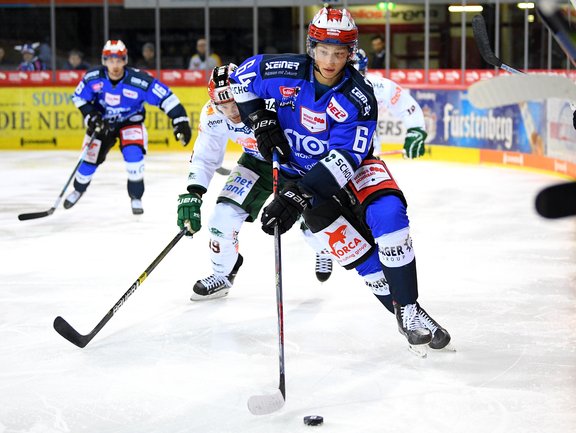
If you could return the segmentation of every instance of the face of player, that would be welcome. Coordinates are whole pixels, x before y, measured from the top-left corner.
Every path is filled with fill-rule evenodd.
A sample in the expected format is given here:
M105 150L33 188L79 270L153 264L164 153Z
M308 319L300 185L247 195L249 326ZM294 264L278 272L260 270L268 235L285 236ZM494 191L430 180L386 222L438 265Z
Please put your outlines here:
M232 102L225 103L216 105L217 110L228 118L232 122L236 124L241 123L241 117L236 102L232 101Z
M106 59L104 63L108 71L108 75L111 80L118 80L122 78L124 74L124 68L127 62L119 57L115 57L111 56Z
M347 46L343 46L328 44L318 44L314 49L315 64L318 69L315 69L314 74L316 79L322 84L331 86L338 83L341 78L348 59L349 49Z

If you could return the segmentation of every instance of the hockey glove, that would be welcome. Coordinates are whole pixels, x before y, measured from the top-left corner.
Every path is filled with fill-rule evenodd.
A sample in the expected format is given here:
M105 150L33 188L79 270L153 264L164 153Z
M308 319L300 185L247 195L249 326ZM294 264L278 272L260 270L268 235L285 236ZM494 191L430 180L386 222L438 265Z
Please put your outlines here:
M103 119L102 114L98 111L94 111L89 114L85 117L85 122L87 129L87 134L92 135L95 131L101 135L106 135L107 131L107 123Z
M278 151L280 163L287 163L291 150L291 148L279 124L276 114L270 110L261 109L249 115L249 119L257 141L258 150L267 162L272 162L272 155L274 150Z
M404 144L404 148L407 157L411 159L416 158L423 156L425 151L424 144L427 134L422 128L416 127L408 128Z
M176 139L182 142L183 146L188 145L192 137L192 133L188 117L183 116L172 119L172 123L173 127L174 135Z
M199 194L195 193L187 193L179 195L178 202L178 208L177 212L178 214L177 223L180 229L187 228L186 236L190 236L201 229L201 214L200 209L202 204L202 200Z
M301 192L295 183L289 183L269 205L264 208L261 219L262 225L262 230L269 235L273 235L275 225L278 225L280 235L289 230L299 218L306 208L308 204L308 200Z

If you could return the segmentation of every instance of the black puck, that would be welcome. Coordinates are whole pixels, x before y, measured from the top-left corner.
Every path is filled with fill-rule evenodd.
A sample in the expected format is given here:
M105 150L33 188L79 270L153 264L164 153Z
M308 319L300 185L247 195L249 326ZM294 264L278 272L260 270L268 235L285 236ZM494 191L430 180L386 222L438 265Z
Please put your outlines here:
M313 426L317 426L323 424L323 417L319 415L308 415L310 416L305 416L303 420L305 425Z

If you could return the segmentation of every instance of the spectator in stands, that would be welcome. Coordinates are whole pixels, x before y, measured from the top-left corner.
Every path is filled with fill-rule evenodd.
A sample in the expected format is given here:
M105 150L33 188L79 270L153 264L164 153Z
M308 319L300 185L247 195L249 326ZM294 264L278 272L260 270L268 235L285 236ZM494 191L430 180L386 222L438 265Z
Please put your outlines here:
M196 46L197 53L192 56L189 63L188 69L193 70L213 70L214 67L221 66L221 59L216 53L212 53L207 57L207 44L206 39L202 38L198 40Z
M0 70L13 69L7 63L5 59L5 51L3 47L0 47Z
M37 56L35 51L40 45L37 41L36 43L19 45L15 46L16 50L21 52L22 56L22 61L19 65L17 69L20 71L31 71L46 70L46 66Z
M155 48L154 44L148 42L142 45L142 58L137 62L136 67L142 69L156 69Z
M370 69L386 69L386 48L384 38L379 34L371 37L371 43L373 51L371 60ZM390 55L390 68L396 68L397 66L395 59Z
M84 55L80 50L72 49L68 55L68 59L63 69L72 70L86 70L90 68L90 65L84 61Z

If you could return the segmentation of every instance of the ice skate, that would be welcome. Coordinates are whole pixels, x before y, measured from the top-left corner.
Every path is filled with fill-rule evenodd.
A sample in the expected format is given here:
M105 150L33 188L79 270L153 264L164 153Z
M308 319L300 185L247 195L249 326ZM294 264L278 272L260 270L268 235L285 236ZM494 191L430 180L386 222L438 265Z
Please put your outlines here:
M320 282L324 282L328 280L331 276L332 270L333 265L332 260L327 254L320 254L316 253L315 266L315 273L317 278Z
M63 205L65 209L69 209L75 205L79 200L82 197L83 193L76 190L75 190L67 196L63 204Z
M432 339L429 344L428 344L430 348L437 350L442 349L448 349L448 346L451 340L451 337L447 330L439 325L436 321L429 316L426 311L418 305L418 319L421 325L427 329L432 333Z
M141 199L133 198L131 199L131 203L132 213L135 215L140 215L144 213L144 212Z
M408 304L404 306L397 304L394 305L398 326L399 332L407 338L408 342L411 346L417 346L426 345L432 341L432 333L419 322L419 307L417 303L413 304Z
M226 276L220 276L213 274L196 282L193 288L193 292L190 298L191 301L206 300L218 298L226 296L233 284L236 275L243 262L243 257L239 254L235 265L230 274Z

